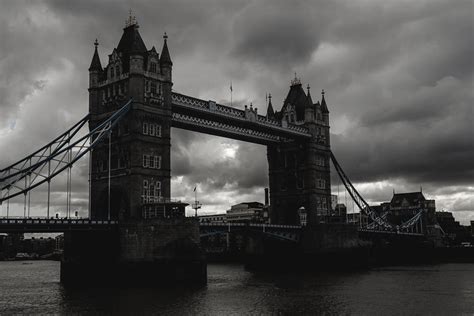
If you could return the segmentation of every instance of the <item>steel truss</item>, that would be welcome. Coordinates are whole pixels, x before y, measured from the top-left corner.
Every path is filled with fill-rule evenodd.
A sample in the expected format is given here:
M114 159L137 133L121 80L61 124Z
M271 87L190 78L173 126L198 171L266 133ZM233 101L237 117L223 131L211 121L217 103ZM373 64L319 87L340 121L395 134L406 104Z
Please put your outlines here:
M386 217L388 213L385 213L380 216L374 211L355 188L345 173L332 152L331 153L331 160L340 178L350 195L361 211L364 213L373 221L364 228L367 230L377 230L401 232L412 233L422 233L423 231L422 219L424 211L423 208L411 218L400 225L395 225L387 221Z
M70 211L69 207L71 195L71 169L75 162L88 153L102 140L106 137L111 135L113 128L124 115L129 111L132 100L129 100L125 105L87 134L81 137L77 137L78 133L81 129L90 119L90 115L86 116L73 126L54 140L28 156L0 171L0 204L12 198L23 194L25 197L25 209L24 216L26 216L26 208L27 194L29 202L29 191L44 183L48 183L48 216L49 214L50 186L51 180L62 172L67 170L67 182L68 216Z

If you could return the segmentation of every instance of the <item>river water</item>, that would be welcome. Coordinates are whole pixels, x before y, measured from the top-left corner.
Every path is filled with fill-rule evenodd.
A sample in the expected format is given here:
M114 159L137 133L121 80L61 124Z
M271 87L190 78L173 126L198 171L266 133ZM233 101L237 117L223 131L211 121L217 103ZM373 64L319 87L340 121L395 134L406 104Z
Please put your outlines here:
M245 271L241 265L227 264L208 264L208 285L204 287L182 287L162 289L150 288L136 288L120 289L108 288L66 289L59 282L59 262L49 261L26 261L22 262L0 262L0 315L9 314L117 314L221 315L252 314L262 315L273 314L316 314L393 315L474 315L474 264L449 264L417 266L391 267L346 273L334 273L316 272L309 274L265 274Z

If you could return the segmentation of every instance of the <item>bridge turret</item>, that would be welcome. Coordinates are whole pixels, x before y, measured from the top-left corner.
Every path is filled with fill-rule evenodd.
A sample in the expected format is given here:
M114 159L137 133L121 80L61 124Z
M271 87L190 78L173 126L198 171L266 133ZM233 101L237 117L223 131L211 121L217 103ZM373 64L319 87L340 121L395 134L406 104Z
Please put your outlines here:
M323 88L321 95L322 93L321 108L321 109L323 117L323 121L327 124L329 125L329 111L326 103L325 96L325 92Z
M310 92L310 87L308 83L307 88L307 101L305 107L305 112L304 119L305 123L315 123L315 118L314 107L312 99Z
M94 43L95 48L92 60L89 69L89 112L91 113L95 111L99 102L99 96L98 85L100 78L102 75L103 71L100 59L98 52L98 46L99 44L97 38Z
M165 32L163 37L164 41L160 59L160 63L161 71L163 75L165 80L171 82L172 80L172 75L171 77L172 71L172 67L173 63L172 63L167 43L168 36L167 36L166 32Z
M274 119L275 117L275 113L272 104L271 100L272 98L271 94L268 94L268 102L267 111L267 115L266 115L268 119Z

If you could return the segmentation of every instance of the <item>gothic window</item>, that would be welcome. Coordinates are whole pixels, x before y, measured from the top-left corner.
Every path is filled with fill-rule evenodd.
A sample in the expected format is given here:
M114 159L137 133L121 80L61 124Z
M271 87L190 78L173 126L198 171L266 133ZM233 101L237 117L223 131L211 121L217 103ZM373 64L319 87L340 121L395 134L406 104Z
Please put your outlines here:
M143 155L143 167L146 168L157 169L161 169L161 156Z
M161 137L161 125L156 125L156 135L157 137Z
M152 73L156 73L157 71L157 64L155 62L151 62L150 66L150 70Z
M319 166L325 166L325 160L323 156L317 156L316 163Z
M156 169L161 169L161 156L157 156L153 157L155 158L155 165Z
M318 179L317 182L317 187L320 189L325 189L326 185L325 180L323 179Z
M292 113L290 116L290 122L293 123L295 122L294 114Z
M145 92L149 92L150 90L150 81L146 80L145 83Z
M155 136L155 124L150 124L149 127L150 128L149 132L150 136Z
M146 197L148 196L148 182L147 180L143 180L142 198L143 203L147 202L146 201Z
M161 182L157 181L155 184L155 196L159 198L161 198Z
M326 210L327 208L327 201L325 197L322 197L321 200L322 204L321 202L322 209Z
M114 67L112 66L110 70L110 74L111 78L114 78Z
M120 75L120 67L117 65L115 69L116 69L116 74L118 78Z
M156 94L157 90L157 86L156 82L151 82L151 92L152 94Z

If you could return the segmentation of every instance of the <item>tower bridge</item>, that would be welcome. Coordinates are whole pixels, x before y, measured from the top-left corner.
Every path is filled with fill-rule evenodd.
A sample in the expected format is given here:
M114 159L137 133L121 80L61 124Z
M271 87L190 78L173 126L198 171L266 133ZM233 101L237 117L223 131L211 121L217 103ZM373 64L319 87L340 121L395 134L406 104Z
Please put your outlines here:
M83 278L100 277L101 273L125 273L161 281L172 270L171 275L184 279L203 280L205 276L205 261L199 249L199 236L239 230L239 225L218 226L200 225L196 220L184 217L185 203L172 200L171 187L171 127L235 139L267 146L267 156L269 168L270 210L271 226L248 226L246 231L259 232L266 236L301 242L310 247L319 236L316 232L322 227L321 219L327 216L331 207L330 161L358 207L369 215L370 223L363 231L422 235L428 223L420 224L425 215L422 210L412 219L395 227L372 210L351 183L331 151L330 138L329 110L323 90L320 101L314 102L308 85L306 92L298 78L292 80L288 94L280 110L275 112L270 96L264 116L252 105L239 109L172 91L172 62L165 33L161 54L154 47L148 49L141 37L136 20L129 20L117 46L108 57L107 64L103 67L100 59L97 39L89 71L89 113L74 126L32 154L0 171L1 203L8 206L11 198L24 196L24 214L29 213L29 197L32 190L40 185L48 186L48 209L45 219L26 219L22 221L7 218L0 221L0 231L65 231L65 257L62 263L62 280L66 282ZM87 153L90 157L89 180L89 219L79 221L70 218L70 191L67 203L68 220L50 220L49 206L51 181L61 173L67 173L69 190L72 166ZM298 211L302 207L306 212L308 227L301 227ZM83 137L79 131L87 122L90 131ZM93 263L97 257L104 259L99 267ZM354 236L357 232L352 230L343 234Z

